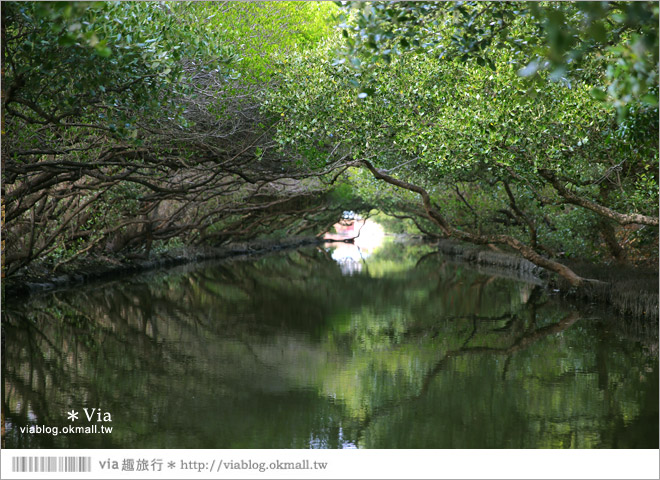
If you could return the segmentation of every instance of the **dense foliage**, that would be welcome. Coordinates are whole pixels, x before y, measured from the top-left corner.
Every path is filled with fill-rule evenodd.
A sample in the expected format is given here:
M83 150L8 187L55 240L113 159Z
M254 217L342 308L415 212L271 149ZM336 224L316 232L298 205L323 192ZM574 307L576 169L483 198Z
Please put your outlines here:
M7 212L2 236L6 242L5 273L10 275L39 258L51 269L87 254L147 253L173 238L180 243L215 244L277 231L284 233L317 232L333 222L345 207L328 195L323 172L310 172L273 149L271 131L277 120L261 115L257 95L272 86L273 65L314 45L330 29L326 21L329 5L286 3L275 4L118 2L80 3L2 3L3 114L3 204Z
M451 236L474 243L509 246L534 262L560 274L577 286L583 280L556 260L561 257L612 258L621 261L653 257L657 249L658 127L657 91L632 74L626 81L639 84L635 95L625 98L625 115L616 114L623 100L604 102L594 92L607 82L616 94L606 61L582 44L566 44L561 60L573 54L581 66L568 72L560 66L535 69L535 80L522 62L530 53L511 45L513 35L523 39L543 27L532 14L522 15L517 5L499 4L489 13L490 5L434 4L393 5L378 3L346 6L342 36L347 46L336 55L337 38L298 60L283 75L285 87L273 93L268 103L273 112L286 111L286 118L278 127L282 144L320 150L337 141L339 154L346 155L364 171L354 174L354 181L361 193L396 215L413 218L421 229L432 235ZM497 32L479 29L477 38L469 15L496 22L501 15L506 36L501 43ZM610 50L622 53L640 39L622 31ZM649 60L644 56L645 79L657 79L657 54ZM534 52L544 45L552 59L555 46L539 37ZM657 6L644 3L645 12L657 19ZM655 34L645 16L641 33ZM433 55L443 38L448 39L440 55ZM573 17L584 15L585 6L573 10ZM464 46L479 37L483 46ZM488 53L471 60L473 52ZM583 46L580 55L569 52Z
M551 80L569 83L573 77L584 77L588 63L597 60L605 74L602 79L591 76L595 84L591 92L595 97L616 106L621 117L625 117L631 102L640 101L646 105L657 106L658 60L658 4L654 2L464 2L345 2L339 18L344 22L340 27L346 40L341 61L349 60L352 67L366 73L381 61L390 62L392 58L409 52L424 53L443 59L459 57L462 62L471 61L496 69L496 60L502 50L507 50L511 57L508 62L518 67L521 76L538 78L539 72L549 72Z
M12 275L39 258L51 270L85 255L147 254L170 243L214 245L264 235L321 234L346 210L380 209L431 236L447 236L515 251L577 285L584 281L560 262L565 257L642 262L657 259L658 195L658 5L651 2L522 3L462 2L359 3L125 2L70 3L6 2L2 4L3 118L3 186L5 274Z

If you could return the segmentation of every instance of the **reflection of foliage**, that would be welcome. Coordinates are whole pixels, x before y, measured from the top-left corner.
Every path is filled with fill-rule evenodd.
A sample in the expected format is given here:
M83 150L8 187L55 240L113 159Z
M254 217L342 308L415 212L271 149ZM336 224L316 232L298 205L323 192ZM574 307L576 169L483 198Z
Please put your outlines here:
M645 355L634 342L614 339L601 331L599 323L582 320L548 300L538 287L484 275L448 264L437 254L416 265L424 248L399 254L408 267L373 276L366 272L346 277L324 250L305 250L255 260L218 264L130 280L126 282L36 298L27 305L8 305L3 322L6 347L3 353L3 407L8 423L7 446L102 447L339 447L351 444L368 447L497 447L514 446L561 447L650 445L653 431L634 444L634 438L648 417L658 413L653 401L657 354ZM66 409L80 402L114 413L113 435L95 438L22 436L16 427L30 423L64 425ZM378 264L380 252L368 258L370 270Z
M436 448L449 448L457 443L467 448L577 448L612 447L635 448L643 445L642 435L636 438L633 432L648 432L647 439L657 443L654 436L644 424L657 424L657 410L643 407L657 402L657 367L653 358L643 361L642 374L636 367L630 376L613 359L607 360L607 350L614 345L601 336L594 351L587 354L566 346L566 337L571 337L573 345L594 345L594 330L576 325L569 334L554 336L577 319L574 315L523 336L508 348L463 348L450 352L432 369L421 393L380 411L372 418L367 418L366 446L393 447L425 447L430 440ZM425 424L414 424L410 418L413 411L429 417ZM642 392L639 403L620 402L624 394L636 398ZM478 429L482 435L470 435L471 429ZM538 343L523 345L537 336ZM446 387L455 384L462 386L459 390ZM638 357L639 350L626 353ZM474 375L486 371L488 375Z

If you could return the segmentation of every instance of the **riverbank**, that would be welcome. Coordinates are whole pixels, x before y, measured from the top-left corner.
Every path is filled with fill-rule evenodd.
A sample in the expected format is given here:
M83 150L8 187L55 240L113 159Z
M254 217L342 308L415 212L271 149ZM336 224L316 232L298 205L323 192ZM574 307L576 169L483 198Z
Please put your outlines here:
M540 280L547 278L547 272L543 268L538 266L516 254L492 250L485 247L481 247L471 244L461 242L454 240L449 239L437 241L436 245L439 252L466 263L487 267L492 267L503 270L516 272L517 276L525 280L529 279L536 283Z
M2 281L3 295L20 296L63 288L67 288L96 281L109 280L118 277L197 262L245 256L261 255L276 251L326 243L324 239L316 237L290 237L290 238L274 240L270 239L235 243L221 247L181 247L143 257L133 256L112 257L108 256L91 257L77 260L66 265L56 274L50 273L44 265L37 264L22 272Z
M566 261L562 262L584 278L598 280L599 282L588 283L578 288L572 286L565 280L560 277L550 274L544 269L523 258L518 254L491 250L485 247L481 247L452 240L440 240L437 244L438 251L452 258L469 264L511 271L520 279L543 280L549 290L566 298L579 301L583 303L609 306L619 314L639 319L657 320L659 315L658 272L648 268L625 265L598 265L580 261Z
M651 270L630 266L596 265L583 262L564 262L582 277L598 280L602 283L590 283L578 288L573 287L561 278L551 275L542 268L514 253L499 251L451 240L440 240L434 244L435 248L453 262L465 263L483 269L512 274L516 279L544 286L553 294L588 305L596 305L610 307L618 314L644 320L657 320L659 311L658 284L658 273ZM329 240L317 237L293 237L285 239L242 242L220 247L182 247L159 253L153 253L147 257L112 257L104 256L77 260L68 264L55 275L49 273L45 266L37 265L24 272L2 281L3 295L22 296L99 281L108 280L128 275L197 262L245 256L262 255L281 250L324 244Z
M579 288L573 288L562 278L553 278L551 286L564 292L566 296L577 299L590 304L596 303L610 306L621 315L657 321L659 313L658 272L647 268L624 265L600 265L577 261L564 263L584 278L599 280L599 282L588 283Z

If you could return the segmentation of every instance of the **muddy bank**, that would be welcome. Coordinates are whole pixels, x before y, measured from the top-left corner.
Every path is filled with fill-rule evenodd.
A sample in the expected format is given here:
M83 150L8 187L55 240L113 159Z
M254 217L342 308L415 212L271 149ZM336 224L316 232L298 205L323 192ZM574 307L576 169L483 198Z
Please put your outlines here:
M583 278L597 279L604 283L587 284L579 288L574 288L561 278L549 274L543 269L514 253L503 252L450 240L442 240L434 244L438 252L446 256L450 261L468 264L488 274L503 275L546 287L552 295L559 295L588 307L592 305L611 308L617 313L631 318L658 321L658 273L653 270L629 266L595 265L584 262L564 262ZM244 256L261 255L276 251L326 243L325 239L314 237L294 237L280 240L264 240L237 243L221 247L180 248L142 258L115 257L100 257L84 259L69 264L56 275L49 274L44 265L35 267L2 281L3 295L21 296L98 281L111 280L122 276L197 262ZM396 241L426 241L416 237L406 236Z
M657 320L659 312L658 307L658 272L648 268L625 265L595 265L587 262L567 261L562 262L584 278L598 280L603 283L590 283L578 288L573 287L565 280L528 261L515 253L499 252L486 248L463 243L453 240L441 240L437 244L438 251L452 258L478 266L515 272L516 277L537 284L540 279L552 293L559 294L568 299L580 301L585 304L596 304L608 306L621 315L640 319Z
M547 272L542 268L516 254L494 251L490 249L460 242L453 240L440 240L436 245L439 252L455 259L476 265L509 271L515 271L518 275L524 279L527 277L537 283L541 278L545 278Z
M596 265L583 262L564 262L579 275L585 278L598 280L603 283L588 283L577 289L571 288L566 281L560 278L553 279L553 286L564 292L569 296L590 303L605 303L622 315L653 320L657 321L659 312L658 305L659 280L657 271L647 268L624 265Z
M49 273L45 266L37 265L8 279L2 279L3 295L22 296L62 288L69 288L76 285L104 280L109 280L117 277L196 262L244 256L260 255L281 250L298 248L303 246L323 244L325 240L315 237L292 237L287 239L273 240L260 240L236 243L221 247L179 248L156 254L153 253L147 257L98 257L82 259L72 262L55 275Z

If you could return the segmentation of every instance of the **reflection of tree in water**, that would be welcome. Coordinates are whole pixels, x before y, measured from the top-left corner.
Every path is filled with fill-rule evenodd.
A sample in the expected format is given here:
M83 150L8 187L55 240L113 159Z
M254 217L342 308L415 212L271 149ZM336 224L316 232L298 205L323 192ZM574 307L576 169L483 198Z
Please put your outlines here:
M590 329L580 343L592 344L594 352L586 351L571 358L570 349L557 357L558 345L571 327L580 328L580 313L572 312L555 322L539 326L535 303L530 303L528 322L518 315L488 317L472 315L473 327L459 348L448 350L426 373L418 391L406 398L377 408L360 423L358 439L362 445L369 447L423 447L450 448L459 445L463 448L525 448L534 447L571 448L610 447L634 448L657 445L658 419L657 357L647 357L628 347L625 353L643 358L633 369L645 372L639 377L629 377L625 362L616 362L609 354L612 341L601 334L602 330ZM478 344L488 330L498 333L500 347ZM490 369L493 374L476 377L468 375L470 368ZM410 423L411 412L428 418L426 425ZM565 368L565 361L580 361L580 368ZM610 371L616 371L616 379L610 378ZM504 320L504 327L492 327ZM436 328L427 333L437 335ZM456 384L462 392L456 395ZM600 339L593 338L600 330Z
M449 350L425 375L418 393L407 398L403 402L387 405L382 408L374 410L361 424L361 431L366 430L374 419L402 406L406 402L416 401L427 393L432 383L440 373L448 368L456 357L487 353L506 356L502 377L506 378L506 372L510 364L511 355L528 347L533 343L540 340L546 336L562 332L576 322L580 317L575 311L558 322L537 329L529 328L525 330L519 317L515 316L480 317L476 315L469 316L473 323L473 328L461 347L455 350ZM490 331L501 333L508 339L514 338L512 344L508 347L468 346L483 323L498 322L502 320L507 320L505 327L493 329ZM511 328L516 324L519 328Z
M454 391L453 416L461 417L461 403L484 396L482 384L497 391L511 383L533 386L540 399L580 385L563 362L584 361L583 376L608 396L610 424L603 426L602 441L613 446L613 430L632 432L631 423L616 427L622 418L642 418L651 406L633 390L645 387L639 376L631 378L625 373L637 369L652 382L653 372L641 372L649 365L630 341L622 355L610 357L608 347L623 348L607 336L594 340L593 329L547 300L540 288L487 276L445 263L440 256L412 269L421 254L398 258L412 267L389 275L346 277L325 251L310 250L154 276L35 298L27 307L12 305L4 311L3 408L8 424L7 445L17 447L203 447L210 448L386 446L442 446L447 440L424 430L443 423L430 412L428 406ZM67 425L64 412L74 406L100 407L113 413L115 430L111 436L79 437L21 435L17 425ZM525 407L496 394L500 416L531 423ZM571 415L587 416L591 412L567 411L564 417L552 420L559 430L542 432L558 442ZM381 272L394 266L370 257L370 272ZM418 440L404 435L404 423L420 434ZM473 438L465 436L450 446L467 446ZM492 421L483 407L477 412L483 422ZM600 422L606 413L596 410L591 421ZM535 414L543 416L541 404L529 409ZM526 447L539 440L528 432ZM494 422L505 431L511 422ZM596 340L595 355L588 352Z

